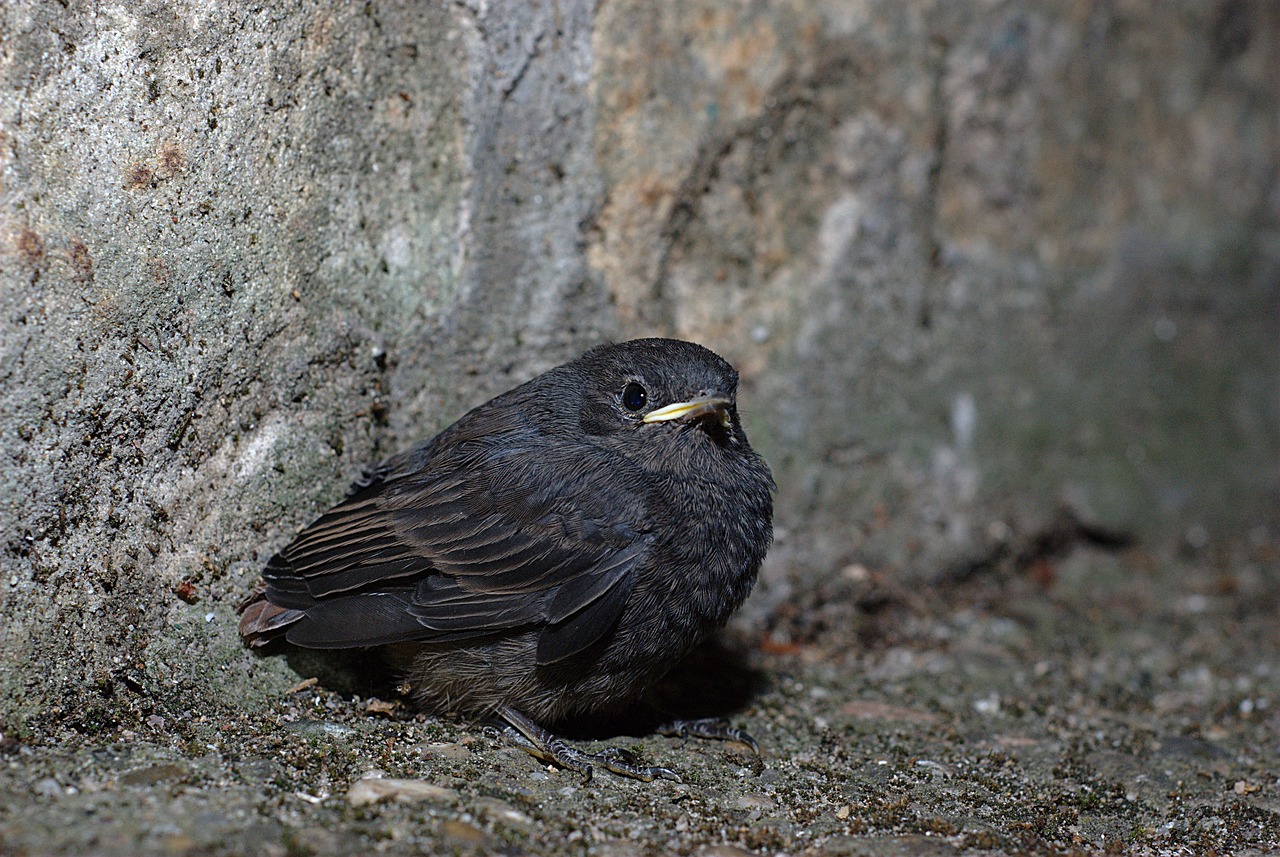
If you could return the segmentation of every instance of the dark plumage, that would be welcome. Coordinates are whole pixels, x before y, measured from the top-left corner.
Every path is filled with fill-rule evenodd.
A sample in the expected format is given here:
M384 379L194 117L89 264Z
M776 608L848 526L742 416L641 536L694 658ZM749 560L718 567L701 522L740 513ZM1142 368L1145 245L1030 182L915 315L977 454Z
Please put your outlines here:
M596 348L474 409L436 437L369 470L343 501L308 527L267 563L263 589L245 608L239 631L252 646L279 635L300 647L337 648L410 644L414 693L432 710L470 716L500 715L519 732L513 738L532 753L589 773L591 761L645 779L669 772L569 750L536 725L626 706L724 622L749 594L771 539L772 481L768 467L749 445L736 411L737 374L727 362L699 345L674 340L647 339Z

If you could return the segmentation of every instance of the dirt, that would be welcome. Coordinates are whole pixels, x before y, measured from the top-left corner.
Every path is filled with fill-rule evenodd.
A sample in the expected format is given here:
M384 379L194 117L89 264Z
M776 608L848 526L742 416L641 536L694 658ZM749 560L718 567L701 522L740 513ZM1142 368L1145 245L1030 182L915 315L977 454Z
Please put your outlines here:
M721 649L677 677L759 740L759 757L744 745L642 735L598 734L584 746L616 745L679 772L684 782L636 782L600 772L592 780L541 765L479 725L439 720L407 708L393 688L370 698L306 680L242 711L234 704L175 722L160 704L137 723L5 738L0 746L0 854L324 855L349 853L430 854L999 854L1014 853L1250 854L1280 852L1280 551L1275 538L1260 533L1249 543L1220 554L1079 546L1063 557L996 563L966 577L907 592L876 570L850 564L776 614L767 629L731 628ZM274 666L271 658L253 660L255 670ZM194 675L219 665L192 663Z

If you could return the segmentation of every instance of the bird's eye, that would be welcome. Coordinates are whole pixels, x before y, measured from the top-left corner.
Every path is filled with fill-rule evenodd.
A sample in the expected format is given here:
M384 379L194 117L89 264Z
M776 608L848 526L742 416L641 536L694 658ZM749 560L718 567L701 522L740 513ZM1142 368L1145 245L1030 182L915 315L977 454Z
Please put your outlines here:
M633 412L638 411L643 408L647 400L647 393L644 387L640 384L636 382L630 382L623 388L621 400L624 407L628 410Z

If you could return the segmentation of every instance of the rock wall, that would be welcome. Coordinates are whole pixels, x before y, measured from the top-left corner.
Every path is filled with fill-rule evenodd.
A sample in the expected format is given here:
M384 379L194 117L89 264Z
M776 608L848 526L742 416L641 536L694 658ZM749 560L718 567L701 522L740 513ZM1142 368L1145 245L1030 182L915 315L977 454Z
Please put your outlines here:
M704 341L744 370L743 419L778 475L778 542L751 617L763 622L781 601L855 563L921 582L1011 549L1061 519L1200 548L1276 522L1280 412L1280 120L1280 14L1267 2L1095 3L562 3L192 4L61 4L21 0L0 10L0 613L0 729L136 727L153 708L236 711L293 680L281 664L248 657L235 641L233 608L268 554L337 497L363 464L441 428L468 407L602 339L661 333Z
M590 253L617 299L621 326L668 330L717 344L748 372L751 434L779 471L782 536L774 562L824 569L851 561L924 579L1017 548L1061 511L1085 525L1143 536L1187 532L1199 546L1214 533L1274 519L1277 484L1278 293L1276 61L1280 14L1263 3L799 3L758 5L680 4L678 8L606 5L597 24L598 151L608 193Z

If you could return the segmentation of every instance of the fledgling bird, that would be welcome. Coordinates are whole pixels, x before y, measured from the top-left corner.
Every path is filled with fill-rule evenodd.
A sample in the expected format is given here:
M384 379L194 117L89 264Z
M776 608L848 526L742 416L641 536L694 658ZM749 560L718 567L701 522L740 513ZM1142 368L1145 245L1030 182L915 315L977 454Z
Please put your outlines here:
M239 633L253 647L280 636L301 647L324 649L394 646L411 650L410 676L417 699L433 712L501 719L508 738L535 756L590 776L593 764L643 780L676 775L666 768L640 766L620 749L590 754L568 745L545 728L567 718L621 709L635 700L725 621L749 594L771 541L773 481L767 464L749 445L736 409L737 374L727 362L701 345L664 338L601 346L475 408L437 436L366 471L343 501L308 527L267 563L261 588L244 608ZM685 734L753 741L743 732L702 720L675 724Z

